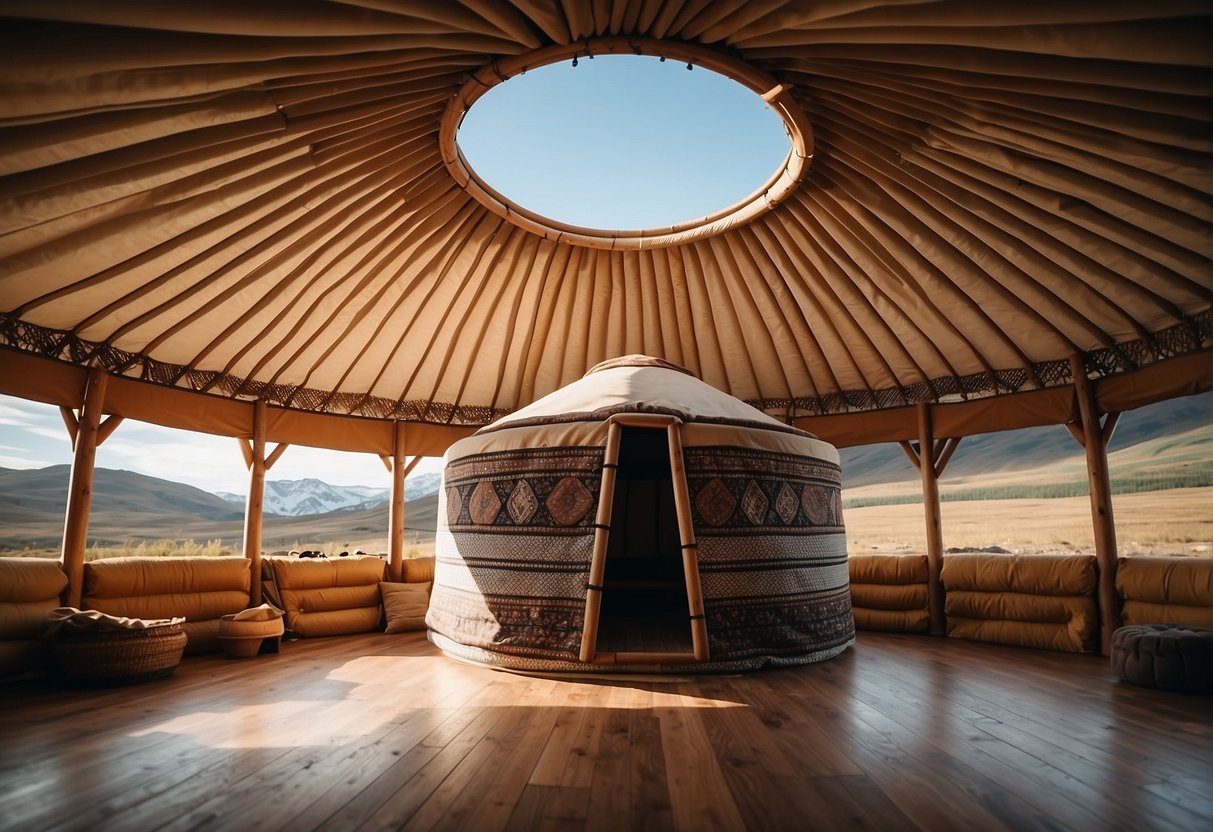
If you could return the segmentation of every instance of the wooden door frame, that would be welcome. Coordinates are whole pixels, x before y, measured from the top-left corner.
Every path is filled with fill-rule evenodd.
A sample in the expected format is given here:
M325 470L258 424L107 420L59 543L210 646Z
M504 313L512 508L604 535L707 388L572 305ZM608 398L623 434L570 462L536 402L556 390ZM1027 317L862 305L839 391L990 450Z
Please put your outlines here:
M637 664L702 662L710 659L698 564L697 547L683 457L681 434L682 421L678 417L652 414L626 413L613 415L607 421L608 434L605 448L589 577L587 584L583 634L580 652L580 661L598 664ZM676 511L692 641L692 652L620 652L600 654L596 651L607 553L622 432L624 427L666 431Z

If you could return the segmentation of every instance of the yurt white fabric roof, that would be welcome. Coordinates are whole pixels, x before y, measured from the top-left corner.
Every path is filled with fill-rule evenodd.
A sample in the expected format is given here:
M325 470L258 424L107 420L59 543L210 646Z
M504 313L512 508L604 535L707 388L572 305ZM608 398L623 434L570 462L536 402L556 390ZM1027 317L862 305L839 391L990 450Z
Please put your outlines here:
M646 356L623 356L592 367L584 377L496 421L487 429L496 430L528 423L551 423L584 420L602 421L618 412L647 412L673 416L683 421L700 421L747 426L760 429L788 430L786 425L732 397L726 395L690 375L684 368Z
M478 427L573 381L601 360L633 352L660 356L782 420L1066 386L1074 353L1096 378L1207 353L1210 341L1210 15L1208 2L1071 0L1063 3L677 0L223 3L0 1L0 341L9 371L0 391L33 395L30 354L166 386L314 412ZM447 105L474 73L547 48L617 35L713 50L783 84L811 127L813 160L779 204L740 223L651 248L587 245L518 225L469 194L444 161L440 132ZM1168 388L1208 386L1208 359Z

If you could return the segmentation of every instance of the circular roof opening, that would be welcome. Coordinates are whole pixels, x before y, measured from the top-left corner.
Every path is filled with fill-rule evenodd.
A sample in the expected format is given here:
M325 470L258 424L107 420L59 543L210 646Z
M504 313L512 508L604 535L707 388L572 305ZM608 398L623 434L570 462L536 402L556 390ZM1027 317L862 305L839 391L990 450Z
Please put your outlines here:
M531 232L563 242L604 249L651 248L688 242L748 222L783 201L807 174L813 141L807 119L786 86L729 55L684 43L601 37L493 62L476 73L448 104L439 137L445 165L466 192L494 212ZM726 206L705 215L704 208Z
M683 64L648 56L608 55L579 61L578 68L567 61L536 68L488 91L469 111L458 131L458 146L472 169L498 192L540 214L584 227L633 230L672 226L713 212L749 196L782 166L790 148L781 118L758 96L724 76L702 68L687 72Z

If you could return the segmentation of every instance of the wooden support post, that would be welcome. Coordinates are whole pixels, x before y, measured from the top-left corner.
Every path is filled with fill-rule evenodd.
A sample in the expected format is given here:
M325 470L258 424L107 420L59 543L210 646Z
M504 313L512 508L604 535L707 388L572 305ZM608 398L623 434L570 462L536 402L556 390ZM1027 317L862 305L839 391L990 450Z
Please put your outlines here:
M1085 366L1081 356L1076 354L1069 357L1074 381L1080 422L1079 429L1066 425L1077 438L1080 429L1082 437L1080 443L1085 449L1097 564L1099 571L1098 593L1101 655L1109 655L1111 648L1112 631L1120 624L1120 600L1116 589L1117 547L1107 457L1107 445L1117 422L1118 414L1109 414L1106 422L1101 423L1093 389L1087 377Z
M249 559L249 606L261 605L261 539L262 517L266 503L266 473L291 445L279 442L266 456L266 403L259 399L252 406L252 440L239 439L240 451L249 470L249 495L244 506L244 557Z
M250 562L250 606L261 605L262 589L261 561L264 484L266 471L265 440L267 407L265 401L259 400L254 403L252 439L251 446L241 443L250 453L245 455L250 472L250 481L247 499L243 541L243 554Z
M917 447L911 442L902 440L899 444L907 457L920 472L922 478L927 541L930 632L937 635L945 633L946 625L944 612L945 600L941 577L943 552L938 481L961 441L959 437L938 440L934 438L929 405L922 401L918 406L919 438Z
M919 467L922 479L927 547L930 633L940 635L945 634L944 595L941 578L943 550L938 483L938 474L934 463L935 455L930 405L922 401L918 405L919 448Z
M267 455L265 451L266 437L267 405L263 400L254 402L252 439L237 439L250 475L250 481L246 507L243 543L243 554L250 562L250 607L262 604L262 562L261 558L263 519L264 487L266 473L289 447L289 443L280 443Z
M398 582L402 579L404 546L404 486L406 473L404 463L405 422L396 421L394 425L393 452L389 468L392 478L389 507L389 580Z
M88 374L83 405L78 416L69 421L65 413L64 417L72 434L74 454L69 481L63 538L60 558L69 583L60 598L65 606L80 607L82 593L84 555L87 544L88 525L95 466L95 456L108 376L102 369L92 368ZM71 430L74 421L75 431Z
M404 422L396 422L393 457L380 456L392 477L392 484L389 502L389 580L398 582L403 580L403 565L405 541L405 482L408 476L421 460L422 456L416 456L405 464L404 459Z

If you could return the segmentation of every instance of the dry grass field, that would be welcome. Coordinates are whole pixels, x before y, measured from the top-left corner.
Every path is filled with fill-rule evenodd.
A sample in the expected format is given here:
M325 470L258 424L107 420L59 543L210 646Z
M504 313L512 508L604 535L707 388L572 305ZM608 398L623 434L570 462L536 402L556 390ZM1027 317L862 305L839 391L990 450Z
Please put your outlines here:
M1078 452L1023 470L999 470L965 476L946 471L939 481L944 549L999 547L1017 553L1094 553L1094 545L1084 457ZM1109 468L1115 490L1118 483L1142 477L1174 482L1194 477L1201 486L1114 494L1113 507L1119 553L1213 557L1213 488L1207 485L1213 462L1213 429L1208 426L1192 431L1142 442L1109 454ZM894 505L863 505L897 498L921 500L921 482L917 479L843 489L844 515L850 553L919 553L925 551L925 525L922 502ZM1004 496L998 492L1011 488L1038 494L1067 483L1081 496L1032 497L1021 499L948 499L959 496Z
M1090 501L1086 496L1069 498L996 500L942 502L941 507L944 548L983 548L995 545L1016 553L1094 553ZM1148 554L1213 557L1213 488L1191 488L1118 495L1112 500L1120 555ZM902 504L845 509L849 553L925 553L925 528L922 504Z

